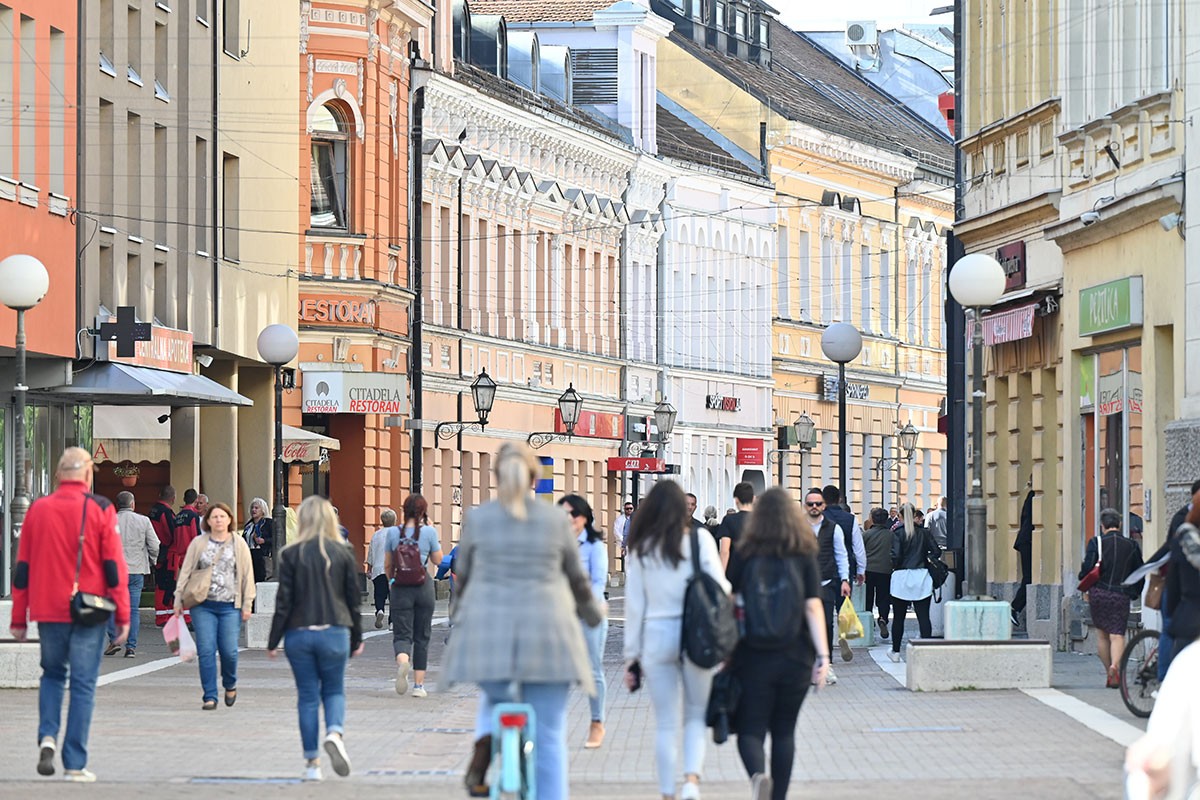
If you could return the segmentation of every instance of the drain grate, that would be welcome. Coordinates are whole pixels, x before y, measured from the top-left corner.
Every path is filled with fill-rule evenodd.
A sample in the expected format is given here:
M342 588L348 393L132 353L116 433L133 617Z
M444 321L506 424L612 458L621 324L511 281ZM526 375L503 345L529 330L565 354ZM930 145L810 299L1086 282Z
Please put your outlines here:
M369 776L398 777L427 777L454 776L462 773L457 770L442 769L412 770L379 769L374 770L368 770L365 774Z
M234 777L193 777L187 782L193 784L218 785L291 785L304 783L300 778L256 778Z
M879 727L866 729L868 733L906 733L929 732L964 732L966 728L959 726L913 726L911 727Z

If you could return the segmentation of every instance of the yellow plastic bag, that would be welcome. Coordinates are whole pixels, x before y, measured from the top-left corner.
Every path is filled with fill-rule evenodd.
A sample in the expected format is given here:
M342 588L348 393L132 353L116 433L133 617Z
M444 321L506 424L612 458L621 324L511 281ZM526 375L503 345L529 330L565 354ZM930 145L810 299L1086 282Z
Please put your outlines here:
M864 629L850 598L845 598L838 616L838 623L839 637L845 639L862 638L865 634Z

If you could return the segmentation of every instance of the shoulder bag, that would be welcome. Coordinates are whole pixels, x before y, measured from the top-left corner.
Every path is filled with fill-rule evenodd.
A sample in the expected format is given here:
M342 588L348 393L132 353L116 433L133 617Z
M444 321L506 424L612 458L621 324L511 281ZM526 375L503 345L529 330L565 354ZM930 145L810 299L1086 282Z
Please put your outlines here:
M211 588L213 564L204 567L200 566L200 558L197 556L194 568L187 580L186 585L177 587L176 594L183 608L190 609L202 604L207 600Z
M86 627L92 627L106 623L116 610L116 603L107 597L79 591L79 585L85 540L88 498L85 494L79 537L75 578L72 591L70 609L73 622Z
M940 557L933 557L931 543L936 545L936 540L926 528L925 534L926 538L925 545L926 549L925 566L929 573L933 584L935 602L941 602L941 591L951 571L949 567Z
M1077 587L1079 592L1086 592L1099 582L1102 560L1103 545L1102 538L1102 534L1095 536L1097 548L1097 559L1096 563L1093 567L1079 582Z

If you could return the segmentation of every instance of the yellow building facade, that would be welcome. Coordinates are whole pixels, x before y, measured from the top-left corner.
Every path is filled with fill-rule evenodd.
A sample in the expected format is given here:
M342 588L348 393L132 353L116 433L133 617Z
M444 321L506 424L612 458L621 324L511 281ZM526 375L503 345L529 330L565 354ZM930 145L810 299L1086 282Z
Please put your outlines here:
M767 64L719 52L697 41L698 32L679 31L660 44L658 87L668 101L709 127L707 135L733 153L758 157L775 190L777 213L777 269L771 297L775 425L788 427L803 413L817 422L817 444L809 454L791 445L772 454L775 482L795 491L838 481L837 367L821 351L821 334L833 322L850 322L864 334L862 355L847 366L848 497L855 510L910 501L923 509L937 504L942 496L945 437L937 428L946 384L943 319L945 259L944 230L953 217L952 144L895 102L849 72L810 41L763 14ZM899 450L898 429L910 422L920 433L911 461ZM886 139L873 133L886 124L896 135Z

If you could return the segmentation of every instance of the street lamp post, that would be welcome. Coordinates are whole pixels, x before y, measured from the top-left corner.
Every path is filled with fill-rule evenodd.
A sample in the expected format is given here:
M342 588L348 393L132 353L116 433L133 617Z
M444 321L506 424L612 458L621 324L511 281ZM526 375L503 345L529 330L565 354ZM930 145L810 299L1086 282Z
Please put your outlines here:
M628 457L633 458L641 457L647 450L656 450L659 446L663 446L665 458L665 446L672 434L677 416L677 411L674 406L664 399L654 409L655 424L659 433L659 441L630 442L628 449ZM640 495L640 477L643 472L634 469L631 473L631 498L636 508Z
M881 456L876 462L875 470L882 481L884 471L890 467L897 467L903 463L911 463L914 457L919 433L909 420L903 427L898 430L899 449L904 452L902 456L891 457L886 455Z
M844 500L848 497L848 483L847 476L848 464L846 418L846 393L845 364L857 358L862 349L862 338L860 333L852 324L842 322L834 324L828 327L822 336L821 343L823 353L830 360L838 364L839 371L838 388L839 430L838 484Z
M1006 280L1004 270L997 260L986 254L974 253L959 259L952 268L949 278L949 289L955 300L963 306L972 309L972 485L967 505L968 519L967 542L967 595L977 599L987 598L987 570L986 505L983 493L983 432L984 410L982 309L997 302L1004 293Z
M806 413L802 413L792 424L800 458L801 478L803 480L804 455L814 447L816 439L815 423ZM791 452L782 442L779 448L768 453L768 461L779 465L778 480L779 487L784 488L786 459Z
M44 265L33 256L17 254L0 261L0 302L16 312L16 332L15 337L16 371L14 387L15 413L14 426L14 460L15 472L10 503L11 536L6 537L4 552L5 559L3 596L11 594L12 567L15 562L15 549L29 505L25 464L25 419L27 387L26 382L26 353L25 312L33 308L43 299L49 288L49 275Z
M283 392L282 367L296 358L299 347L297 332L285 324L272 324L263 329L257 340L257 349L263 360L274 367L274 384L275 396L274 416L275 436L273 529L276 543L286 543L286 503L283 448Z
M477 421L440 422L435 428L435 439L449 439L468 431L477 431L482 433L488 423L488 419L493 407L497 384L483 369L470 386L473 404L477 415Z
M527 442L531 447L538 449L554 441L567 441L571 439L575 428L579 420L583 403L583 399L573 387L571 383L567 390L559 397L557 402L563 424L566 429L566 433L552 432L531 432L527 438Z

